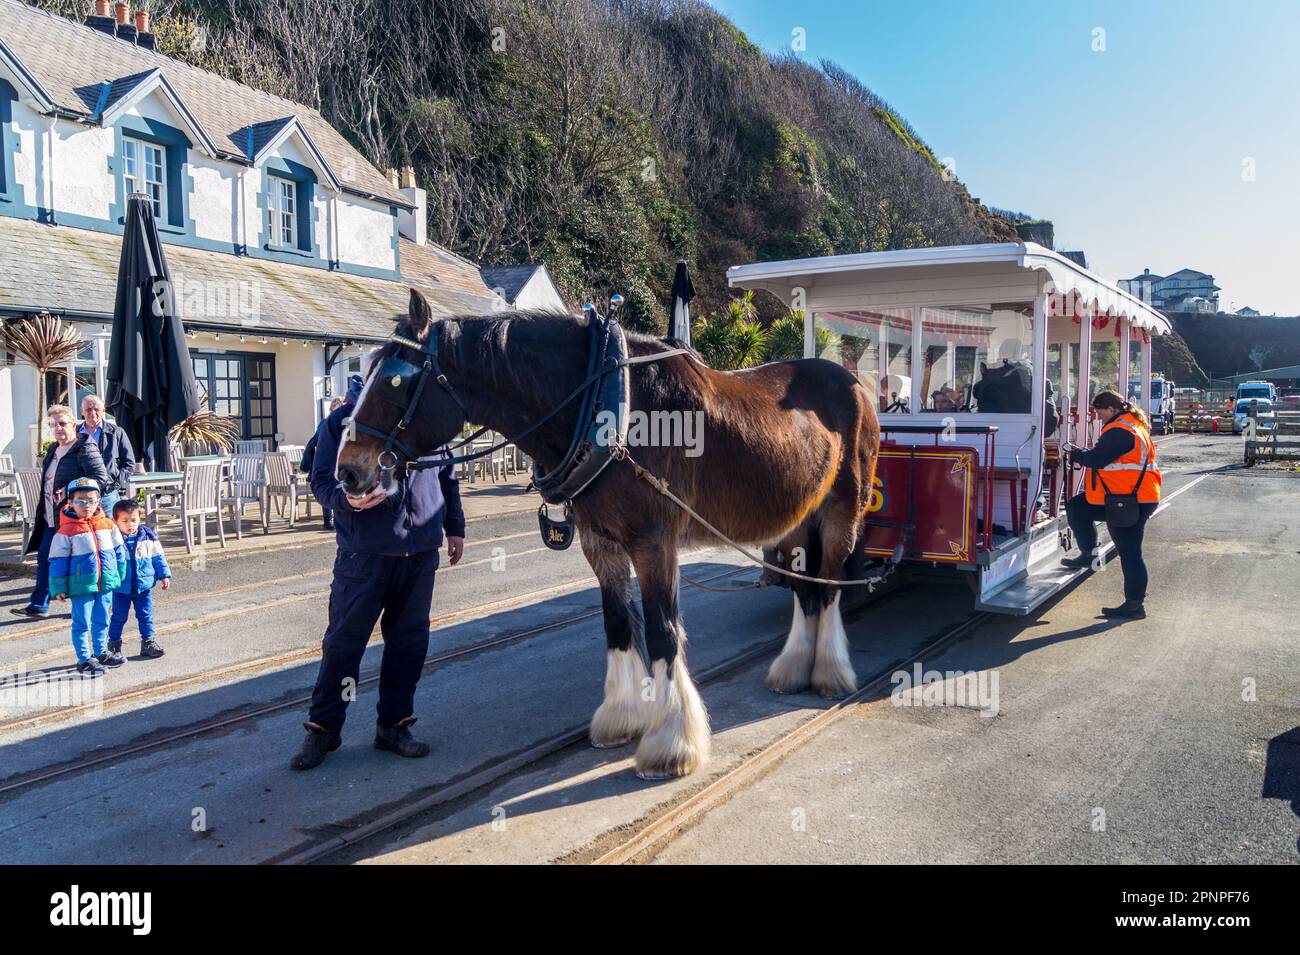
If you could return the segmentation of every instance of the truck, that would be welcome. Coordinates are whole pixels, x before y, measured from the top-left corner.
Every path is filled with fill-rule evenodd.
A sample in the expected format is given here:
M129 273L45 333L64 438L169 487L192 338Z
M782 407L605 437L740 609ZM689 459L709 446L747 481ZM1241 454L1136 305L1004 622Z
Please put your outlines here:
M1159 373L1153 373L1151 378L1150 393L1150 405L1145 409L1150 419L1153 432L1164 434L1173 433L1175 423L1175 394L1176 384ZM1129 383L1129 401L1140 404L1140 380L1132 379Z

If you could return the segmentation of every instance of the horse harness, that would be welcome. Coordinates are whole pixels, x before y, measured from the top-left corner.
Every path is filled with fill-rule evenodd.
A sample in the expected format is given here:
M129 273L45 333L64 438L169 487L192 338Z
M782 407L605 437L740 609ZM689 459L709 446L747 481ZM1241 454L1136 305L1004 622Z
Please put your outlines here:
M546 473L534 462L533 484L545 500L538 511L539 529L547 548L565 550L574 538L572 499L588 487L617 456L628 431L627 413L630 394L628 367L691 352L686 348L674 348L642 356L629 356L625 332L611 312L603 317L591 303L583 307L591 330L587 373L582 382L551 410L513 438L477 451L456 455L450 452L461 449L487 430L483 426L434 459L420 459L399 437L408 426L431 379L455 401L468 420L469 411L440 367L436 331L423 343L395 334L387 339L423 355L423 362L419 367L394 354L385 358L373 383L379 399L403 410L402 417L388 433L353 421L352 426L359 432L385 441L378 462L381 473L393 474L399 465L398 452L404 457L406 470L421 470L472 461L491 454L527 436L575 400L580 400L577 422L567 451L555 468ZM547 504L564 504L563 520L549 518Z

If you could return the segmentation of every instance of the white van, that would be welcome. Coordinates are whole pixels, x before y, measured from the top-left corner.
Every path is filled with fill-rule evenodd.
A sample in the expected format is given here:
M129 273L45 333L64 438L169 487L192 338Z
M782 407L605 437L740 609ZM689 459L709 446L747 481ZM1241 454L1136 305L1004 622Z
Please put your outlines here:
M1277 401L1277 387L1271 382L1258 380L1243 382L1238 385L1235 398L1239 401L1243 399L1266 399L1271 402Z

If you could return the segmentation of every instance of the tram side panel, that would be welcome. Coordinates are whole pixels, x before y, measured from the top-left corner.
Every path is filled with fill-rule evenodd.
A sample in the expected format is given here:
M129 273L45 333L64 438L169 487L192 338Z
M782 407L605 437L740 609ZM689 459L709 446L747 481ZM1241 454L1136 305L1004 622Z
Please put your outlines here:
M958 564L975 564L979 541L977 534L978 493L980 486L977 449L971 447L953 446L932 447L883 444L879 456L875 481L868 505L862 547L866 557Z

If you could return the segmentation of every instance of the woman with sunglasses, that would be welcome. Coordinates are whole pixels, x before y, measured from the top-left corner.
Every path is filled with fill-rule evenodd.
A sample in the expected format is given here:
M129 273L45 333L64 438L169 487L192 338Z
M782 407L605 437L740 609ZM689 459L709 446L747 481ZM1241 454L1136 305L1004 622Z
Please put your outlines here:
M46 413L55 440L43 462L42 506L38 509L26 553L37 552L37 571L36 584L27 606L10 610L15 615L39 618L48 617L50 596L49 581L49 552L59 525L58 513L69 484L80 477L92 478L100 489L107 486L108 474L97 444L86 435L77 433L77 421L69 407L62 405L51 405Z

